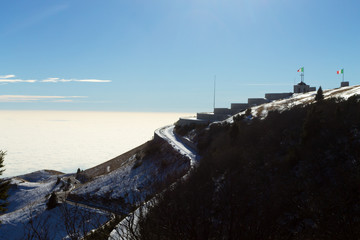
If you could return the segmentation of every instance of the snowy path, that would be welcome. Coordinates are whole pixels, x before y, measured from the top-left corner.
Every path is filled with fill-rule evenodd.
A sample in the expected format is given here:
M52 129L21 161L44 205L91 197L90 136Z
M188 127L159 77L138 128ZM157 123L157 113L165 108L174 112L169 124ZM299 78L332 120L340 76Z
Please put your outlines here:
M169 125L171 126L167 126L157 129L155 132L158 136L162 138L166 141L176 150L190 159L190 163L191 167L192 168L198 164L200 158L196 151L189 146L183 143L183 142L180 138L175 135L173 131L175 126L173 125Z

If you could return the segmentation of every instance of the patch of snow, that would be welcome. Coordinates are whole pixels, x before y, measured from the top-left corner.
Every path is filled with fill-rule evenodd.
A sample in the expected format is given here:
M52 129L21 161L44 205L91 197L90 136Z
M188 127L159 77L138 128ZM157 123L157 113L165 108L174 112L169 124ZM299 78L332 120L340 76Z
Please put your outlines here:
M89 209L83 207L64 204L55 208L50 210L46 210L46 202L38 202L31 206L0 216L0 220L2 223L0 229L0 239L12 240L19 239L25 239L31 228L29 222L31 219L37 231L41 232L43 234L48 233L48 239L58 240L65 239L68 235L65 225L65 222L74 221L76 226L80 226L80 222L86 221L88 226L83 229L78 229L81 234L94 228L99 226L108 220L110 216L106 213L97 210ZM70 214L66 216L64 209Z
M37 182L44 181L50 178L52 178L57 174L52 173L51 171L45 170L40 170L38 171L37 171L30 173L18 176L17 177L25 180L29 182Z
M188 166L185 161L176 161L167 163L163 161L169 161L171 157L164 159L158 159L157 157L140 159L136 159L136 153L123 163L121 167L113 171L108 174L102 175L74 190L72 194L88 200L96 204L102 199L106 198L106 201L113 201L113 203L107 203L108 207L114 211L125 211L124 206L136 204L137 205L144 201L147 196L153 194L154 188L154 184L160 183L167 179L170 176L175 176L184 171Z
M21 178L17 177L11 178L10 185L11 183L11 187L8 192L9 196L8 200L9 204L8 208L7 213L18 210L31 205L34 205L36 202L43 201L54 191L59 191L59 185L56 185L57 177L53 175L48 177L45 177L38 172L35 173L31 179L34 181L35 179L39 182L29 182Z

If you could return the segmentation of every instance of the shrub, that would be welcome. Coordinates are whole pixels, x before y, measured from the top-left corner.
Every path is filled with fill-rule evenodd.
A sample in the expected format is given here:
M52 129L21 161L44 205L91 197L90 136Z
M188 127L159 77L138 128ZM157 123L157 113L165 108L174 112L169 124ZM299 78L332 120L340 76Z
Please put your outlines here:
M160 140L150 140L152 141L148 141L145 147L145 150L144 151L146 156L149 155L155 154L160 152L161 150L161 146L162 144Z

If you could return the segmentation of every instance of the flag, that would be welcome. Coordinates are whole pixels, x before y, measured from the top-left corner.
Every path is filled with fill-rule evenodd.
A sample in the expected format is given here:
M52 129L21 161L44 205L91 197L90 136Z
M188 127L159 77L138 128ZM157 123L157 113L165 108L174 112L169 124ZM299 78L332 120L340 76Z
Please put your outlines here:
M298 68L297 72L304 72L304 67L303 67L299 69Z
M343 74L344 73L344 69L340 69L342 70L338 70L337 73L338 74Z

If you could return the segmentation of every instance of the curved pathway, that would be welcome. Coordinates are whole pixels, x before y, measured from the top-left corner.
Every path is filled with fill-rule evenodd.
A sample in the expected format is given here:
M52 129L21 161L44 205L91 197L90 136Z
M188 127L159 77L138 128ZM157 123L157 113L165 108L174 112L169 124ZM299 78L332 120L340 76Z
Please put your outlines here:
M157 129L154 133L163 139L167 142L176 150L190 159L190 163L191 167L192 168L198 164L200 158L196 151L192 148L184 143L181 138L174 134L174 125L170 125Z

